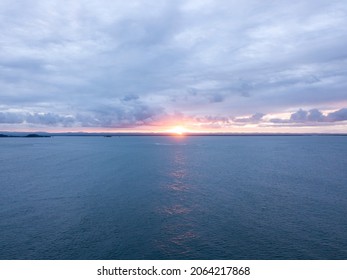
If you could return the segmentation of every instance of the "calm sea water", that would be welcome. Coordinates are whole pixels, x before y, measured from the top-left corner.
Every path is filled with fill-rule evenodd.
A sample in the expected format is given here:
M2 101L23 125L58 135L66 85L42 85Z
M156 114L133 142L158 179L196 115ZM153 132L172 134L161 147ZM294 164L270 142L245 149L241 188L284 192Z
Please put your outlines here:
M347 137L319 136L295 136L211 137L80 137L22 138L0 139L0 259L347 259Z

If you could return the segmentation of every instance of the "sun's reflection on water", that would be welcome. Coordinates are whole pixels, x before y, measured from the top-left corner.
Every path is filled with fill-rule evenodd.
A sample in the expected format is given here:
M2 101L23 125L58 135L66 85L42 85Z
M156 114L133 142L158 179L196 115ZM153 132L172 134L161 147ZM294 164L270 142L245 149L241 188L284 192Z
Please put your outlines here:
M183 257L189 255L193 250L192 242L198 238L198 233L194 230L193 215L194 207L191 200L192 190L191 184L189 182L189 177L187 165L187 158L185 152L186 146L180 145L181 146L170 147L171 157L170 169L168 170L166 175L167 179L162 189L167 199L159 208L158 214L162 216L163 222L161 226L161 230L162 234L156 243L157 247L163 254L172 256Z
M169 207L163 207L163 214L171 215L175 215L186 214L190 212L192 210L188 208L183 206L184 205L177 204Z
M172 167L168 174L169 182L167 185L167 188L174 191L181 191L188 190L189 186L186 179L187 175L186 161L186 157L183 152L181 146L180 148L175 150L173 157L172 163Z

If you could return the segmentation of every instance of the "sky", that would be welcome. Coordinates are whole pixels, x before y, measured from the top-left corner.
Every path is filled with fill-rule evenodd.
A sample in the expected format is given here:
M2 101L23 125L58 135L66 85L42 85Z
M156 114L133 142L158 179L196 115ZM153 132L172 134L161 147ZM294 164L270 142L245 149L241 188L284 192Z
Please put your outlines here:
M343 0L263 0L181 0L130 0L126 1L116 0L65 1L61 0L0 0L0 131L45 131L52 132L73 131L100 132L137 131L163 132L178 126L184 131L201 132L347 132L347 2Z

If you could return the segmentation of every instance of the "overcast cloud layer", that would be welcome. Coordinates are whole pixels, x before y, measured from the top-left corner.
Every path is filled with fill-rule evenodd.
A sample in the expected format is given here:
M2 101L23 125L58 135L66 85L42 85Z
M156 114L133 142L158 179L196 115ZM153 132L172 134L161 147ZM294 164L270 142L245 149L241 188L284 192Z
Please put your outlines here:
M161 127L178 124L199 130L217 129L225 131L241 131L246 128L256 131L282 128L295 130L305 126L308 132L313 127L321 131L347 131L347 1L327 0L290 1L248 0L243 1L219 0L162 1L158 0L136 1L24 1L1 0L0 8L0 130L38 128L48 130L60 129L67 130L110 129L157 130Z

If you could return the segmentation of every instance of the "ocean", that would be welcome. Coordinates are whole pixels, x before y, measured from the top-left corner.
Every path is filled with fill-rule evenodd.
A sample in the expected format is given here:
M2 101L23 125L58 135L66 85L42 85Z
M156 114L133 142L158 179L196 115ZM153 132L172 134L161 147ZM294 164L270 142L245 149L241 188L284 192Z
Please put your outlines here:
M347 259L347 137L341 136L189 136L175 137L165 136L79 137L56 136L49 138L0 138L0 259L167 259Z

